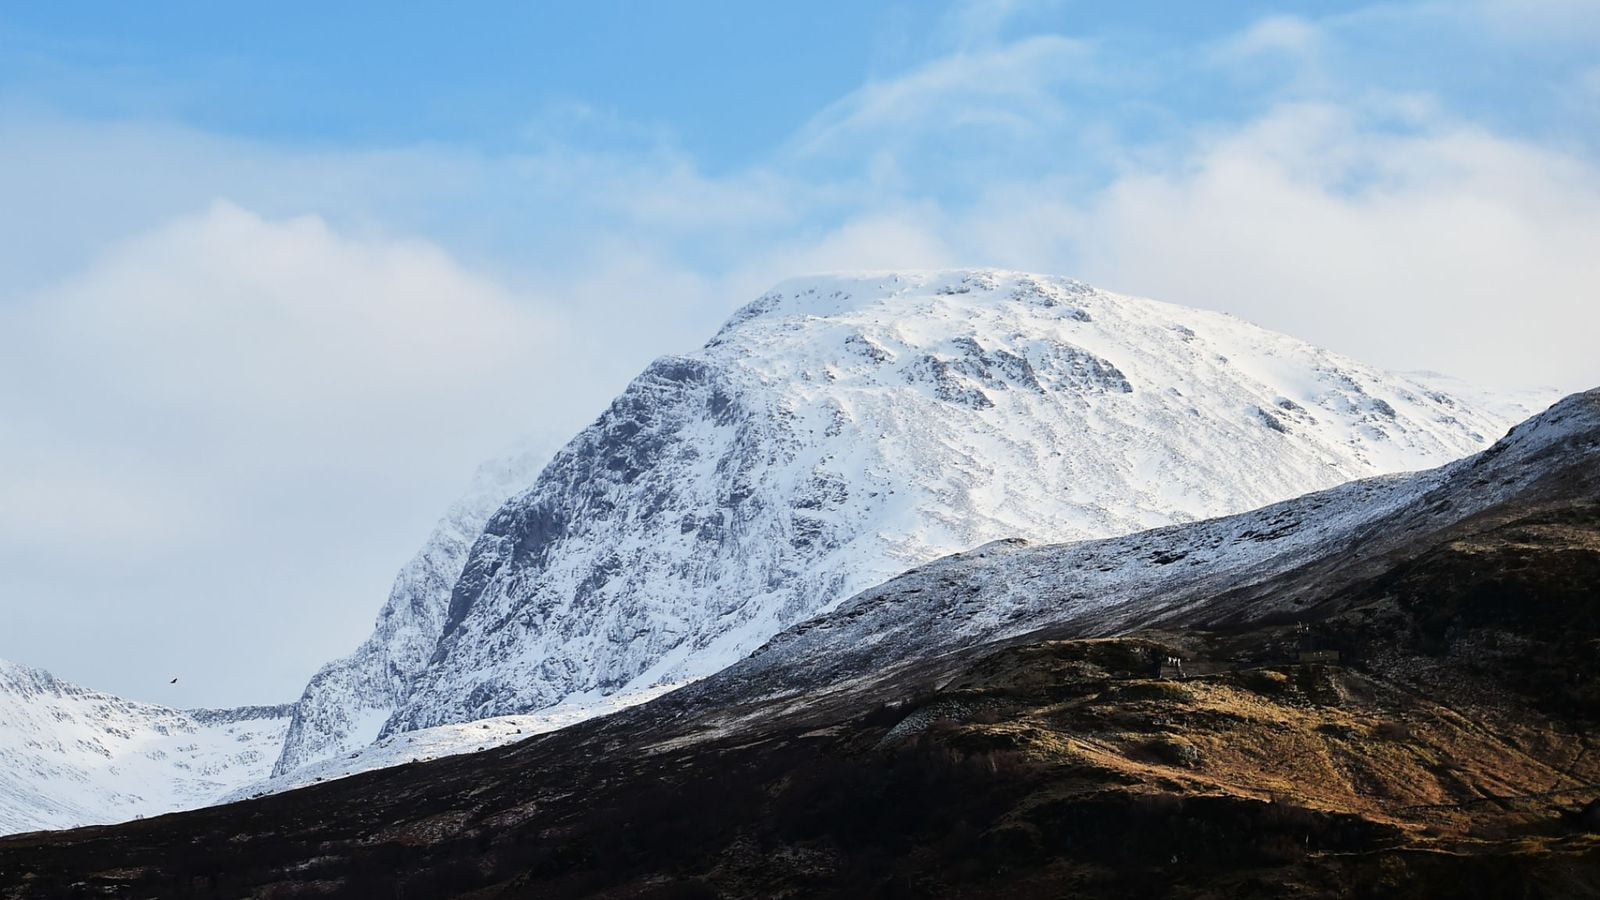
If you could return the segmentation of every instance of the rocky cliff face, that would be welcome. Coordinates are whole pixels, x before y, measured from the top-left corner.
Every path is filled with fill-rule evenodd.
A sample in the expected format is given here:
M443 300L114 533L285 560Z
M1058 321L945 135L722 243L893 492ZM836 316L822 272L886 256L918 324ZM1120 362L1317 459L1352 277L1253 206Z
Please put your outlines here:
M1113 535L1247 509L1361 476L1437 464L1483 447L1526 410L1483 408L1413 377L1390 374L1226 316L1109 294L1067 279L983 270L802 280L782 285L738 312L699 352L659 360L487 522L455 582L427 663L386 697L405 695L383 733L539 709L555 703L703 676L744 657L774 633L912 565L1003 537L1055 541Z
M491 514L515 491L534 478L550 454L530 446L479 467L466 494L452 506L415 557L399 572L370 637L348 656L327 664L314 676L293 708L293 716L271 774L279 775L362 748L377 737L380 727L406 697L411 680L432 656L443 628L451 591L474 540Z

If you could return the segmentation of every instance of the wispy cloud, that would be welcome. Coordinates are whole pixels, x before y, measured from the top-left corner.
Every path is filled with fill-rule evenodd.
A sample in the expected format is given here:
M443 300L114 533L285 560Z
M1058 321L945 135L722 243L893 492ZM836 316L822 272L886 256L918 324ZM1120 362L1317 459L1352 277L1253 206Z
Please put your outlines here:
M1218 60L1234 64L1251 62L1264 55L1282 55L1302 57L1315 52L1324 38L1320 27L1301 17L1290 15L1272 15L1258 20L1240 32L1231 35L1216 44L1212 52Z
M1481 16L1486 27L1491 34L1518 39L1568 43L1592 41L1600 37L1600 7L1590 0L1473 0L1463 5L1472 13Z
M1064 5L1065 0L959 0L949 6L939 18L937 34L941 41L949 47L966 50L998 43L1004 38L1007 30L1028 17L1056 11Z
M1001 46L955 53L896 77L868 82L823 110L801 129L793 141L793 150L800 155L855 152L862 143L914 143L968 129L981 129L1004 141L1060 125L1066 112L1054 89L1069 81L1089 79L1093 74L1093 47L1082 41L1055 35L1039 35Z

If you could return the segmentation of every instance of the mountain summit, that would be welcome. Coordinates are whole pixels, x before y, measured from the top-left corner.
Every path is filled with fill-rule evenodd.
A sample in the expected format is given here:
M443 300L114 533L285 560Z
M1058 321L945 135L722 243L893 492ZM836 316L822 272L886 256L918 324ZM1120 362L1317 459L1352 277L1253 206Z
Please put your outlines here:
M1440 464L1484 447L1529 409L1472 400L1419 376L1392 374L1223 315L1107 293L1067 278L990 270L809 278L786 282L737 312L700 351L658 360L486 522L468 551L463 540L407 576L406 628L389 621L355 656L331 665L307 688L277 771L287 770L395 732L584 701L704 676L743 658L775 633L911 566L999 538L1059 541L1110 536L1249 509L1363 476ZM406 653L390 652L384 629L405 635ZM384 690L364 688L381 668ZM449 533L470 533L469 514Z

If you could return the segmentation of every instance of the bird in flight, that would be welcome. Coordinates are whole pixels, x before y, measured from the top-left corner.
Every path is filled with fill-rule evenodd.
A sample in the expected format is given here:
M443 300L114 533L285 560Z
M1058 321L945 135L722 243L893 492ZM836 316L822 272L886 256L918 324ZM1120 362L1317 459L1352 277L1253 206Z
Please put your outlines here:
M178 678L174 676L169 683L170 684L175 684L178 682Z

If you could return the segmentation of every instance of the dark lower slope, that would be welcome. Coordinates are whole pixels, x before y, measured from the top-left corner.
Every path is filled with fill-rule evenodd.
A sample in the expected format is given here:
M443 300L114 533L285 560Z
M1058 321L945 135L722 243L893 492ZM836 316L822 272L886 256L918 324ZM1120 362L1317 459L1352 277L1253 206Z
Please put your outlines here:
M67 896L429 897L1112 896L1224 897L1313 896L1600 897L1600 501L1594 435L1582 432L1549 452L1509 490L1461 515L1393 516L1329 550L1164 604L1157 625L1111 637L1078 638L1071 622L914 661L884 653L892 667L875 672L852 664L778 698L757 691L749 668L634 710L495 751L372 773L260 800L123 825L0 839L0 898ZM1156 661L1180 655L1188 677L1155 678ZM1507 477L1503 470L1467 464L1453 478ZM1430 493L1426 509L1459 495Z
M1352 667L1279 662L1164 682L1147 677L1152 653L1183 652L1194 668L1228 667L1232 657L1282 656L1305 639L1295 627L1022 645L960 666L948 686L874 707L875 695L842 694L722 737L687 735L669 725L629 742L622 727L565 733L504 752L381 773L253 803L105 829L11 840L0 858L8 895L434 896L487 887L487 896L771 896L792 893L1053 896L1069 889L1112 895L1258 895L1411 892L1444 896L1576 896L1600 891L1600 839L1584 834L1576 813L1600 792L1600 761L1587 734L1597 711L1593 692L1553 693L1551 685L1593 684L1592 672L1562 663L1580 636L1538 637L1547 623L1510 621L1470 592L1446 594L1446 606L1474 604L1485 616L1437 647L1429 616L1407 616L1405 604L1384 598L1318 628L1370 662ZM1456 576L1460 568L1443 558L1418 567L1408 583L1427 587L1425 569ZM1517 577L1511 589L1548 597L1540 580ZM1520 647L1511 667L1479 647ZM1409 635L1398 647L1380 636L1393 626ZM1524 704L1562 697L1548 713ZM1545 556L1521 544L1519 561ZM1576 596L1594 612L1593 588Z
M1336 613L1307 623L1172 630L1109 639L1029 642L974 657L930 663L891 682L842 690L777 709L754 706L742 727L698 717L675 723L624 715L481 755L381 772L258 801L130 824L0 841L0 896L434 896L481 890L481 896L1055 896L1075 892L1115 896L1428 895L1432 896L1600 896L1600 822L1582 822L1581 809L1600 795L1600 756L1590 735L1600 715L1595 646L1600 605L1600 505L1541 508L1433 547L1410 563L1343 595ZM1153 679L1153 658L1183 655L1190 677ZM1340 664L1297 661L1339 647Z

